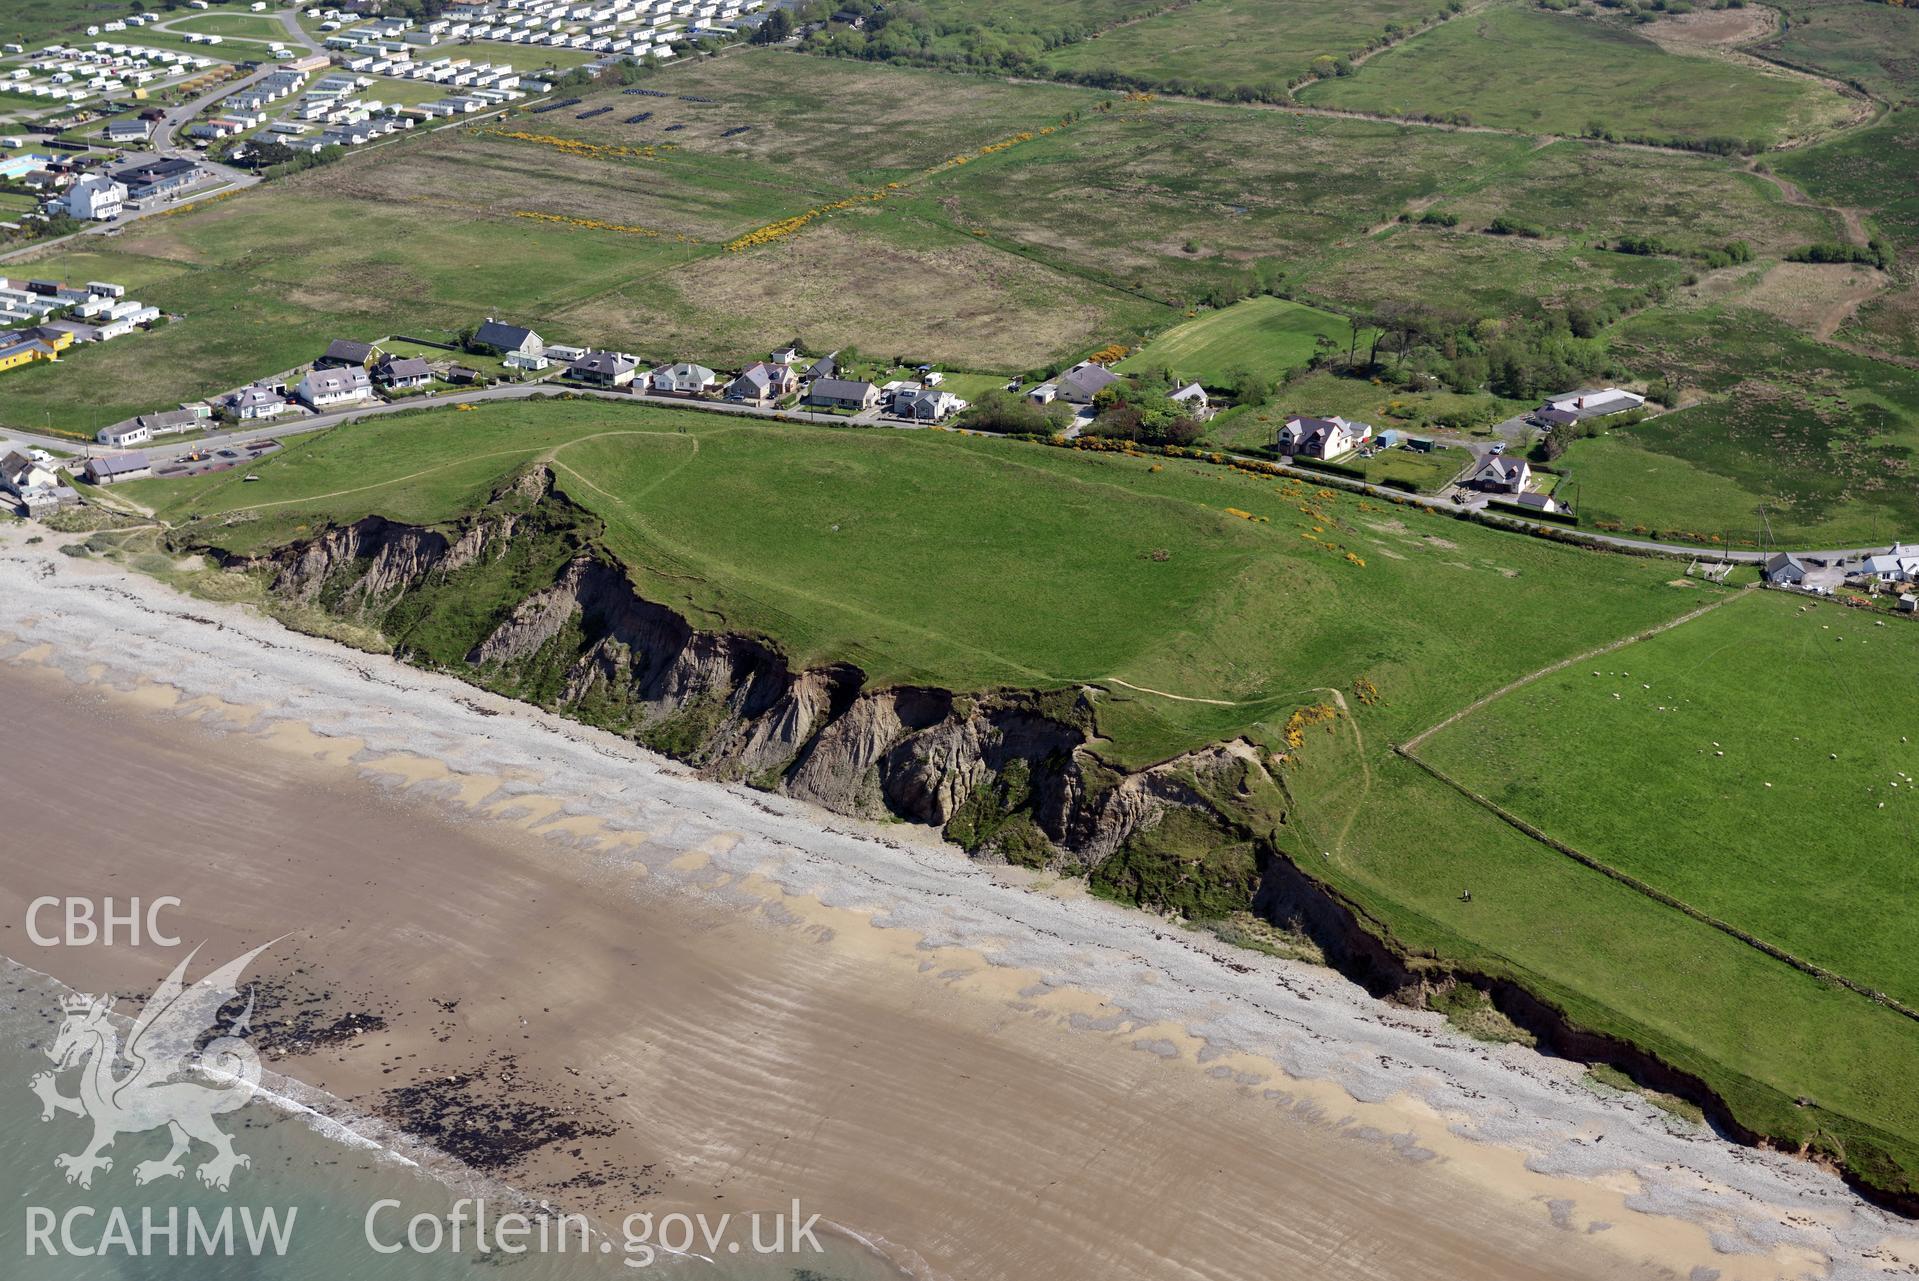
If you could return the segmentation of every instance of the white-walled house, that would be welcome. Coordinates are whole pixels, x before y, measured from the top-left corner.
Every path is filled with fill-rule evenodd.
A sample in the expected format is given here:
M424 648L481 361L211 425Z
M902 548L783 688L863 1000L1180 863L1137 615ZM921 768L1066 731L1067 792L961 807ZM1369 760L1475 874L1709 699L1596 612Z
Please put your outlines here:
M310 371L299 383L295 395L301 402L316 410L359 403L372 399L372 389L368 372L364 367L351 366Z

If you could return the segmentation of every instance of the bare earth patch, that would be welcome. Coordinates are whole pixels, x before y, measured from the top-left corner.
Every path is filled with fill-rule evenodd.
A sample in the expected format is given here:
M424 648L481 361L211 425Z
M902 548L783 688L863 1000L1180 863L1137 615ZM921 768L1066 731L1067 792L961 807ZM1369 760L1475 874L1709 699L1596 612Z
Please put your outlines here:
M1716 10L1702 9L1680 15L1669 16L1636 28L1639 33L1664 46L1679 48L1724 48L1746 45L1771 36L1778 30L1778 17L1774 10L1764 5L1749 5L1745 8Z
M1766 312L1819 339L1827 339L1837 332L1862 304L1887 288L1888 282L1883 273L1861 264L1822 264L1782 262L1771 268L1739 301Z

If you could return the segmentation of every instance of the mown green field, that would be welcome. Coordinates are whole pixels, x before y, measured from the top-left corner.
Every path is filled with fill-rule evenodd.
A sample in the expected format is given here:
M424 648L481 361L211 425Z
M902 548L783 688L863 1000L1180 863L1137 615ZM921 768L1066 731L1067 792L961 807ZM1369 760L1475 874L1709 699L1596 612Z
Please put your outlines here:
M1811 135L1843 121L1849 113L1845 98L1813 81L1708 57L1675 54L1622 27L1526 7L1498 5L1440 26L1369 59L1354 75L1320 81L1300 91L1299 99L1312 104L1393 115L1426 116L1562 135L1598 132L1657 141L1700 142L1721 137L1760 147Z
M1209 96L1281 99L1289 81L1313 71L1316 60L1349 57L1385 34L1388 27L1413 28L1444 15L1444 6L1435 0L1361 0L1356 4L1328 5L1312 0L1200 0L1152 17L1113 28L1088 40L1067 44L1044 55L1047 68L1095 83L1137 84L1163 91Z
M1919 659L1919 626L1901 619L1882 626L1854 611L1771 592L1754 593L1670 631L1522 687L1460 721L1422 746L1420 756L1553 837L1808 961L1919 1005L1919 957L1910 946L1919 911L1909 892L1919 854L1919 748L1902 733L1919 719L1919 689L1909 677Z
M1270 372L1303 369L1319 348L1322 336L1335 350L1346 351L1354 335L1352 325L1345 317L1276 297L1267 296L1250 299L1194 317L1157 336L1117 365L1120 370L1167 367L1180 377L1218 386L1226 384L1237 371Z
M550 401L384 419L299 442L255 468L261 480L135 481L123 493L153 506L188 539L253 552L374 511L409 521L448 521L476 508L505 475L545 458L564 492L605 521L603 538L647 596L676 606L703 625L760 632L800 660L851 659L877 679L968 689L1094 684L1101 752L1123 766L1158 760L1195 745L1240 735L1272 746L1292 708L1342 695L1351 713L1309 735L1286 772L1294 807L1274 839L1413 949L1522 982L1588 1026L1626 1036L1713 1083L1744 1122L1845 1156L1887 1183L1918 1166L1919 1103L1896 1082L1919 1049L1919 1029L1534 844L1390 753L1391 745L1525 673L1677 616L1717 595L1661 562L1583 552L1353 495L1177 460L1136 459L942 433L784 427L621 403ZM1378 687L1376 702L1358 699L1361 677Z

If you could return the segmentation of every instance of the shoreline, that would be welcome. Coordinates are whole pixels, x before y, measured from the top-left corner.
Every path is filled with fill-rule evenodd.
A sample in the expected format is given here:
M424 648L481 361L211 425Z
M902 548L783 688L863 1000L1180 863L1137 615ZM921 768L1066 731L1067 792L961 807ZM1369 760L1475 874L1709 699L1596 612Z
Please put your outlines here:
M1415 1203L1535 1238L1505 1241L1490 1276L1552 1262L1551 1274L1625 1275L1635 1264L1712 1268L1729 1278L1874 1269L1867 1257L1919 1260L1912 1227L1863 1204L1830 1175L1781 1154L1743 1150L1703 1131L1679 1131L1645 1103L1603 1099L1579 1086L1578 1066L1463 1040L1435 1017L1380 1005L1335 973L1230 950L1165 921L1085 898L1076 887L975 864L923 833L856 823L790 800L708 783L623 741L443 678L290 632L240 610L176 597L158 584L102 564L71 560L0 534L0 676L27 677L174 738L191 733L199 760L243 758L343 796L378 778L378 807L490 847L535 889L573 881L603 898L613 938L638 919L665 934L687 960L708 966L690 992L724 986L729 971L702 947L702 935L723 935L743 970L761 977L798 965L869 1007L839 1032L904 1028L955 1056L1006 1044L1079 1087L1048 1093L1045 1081L1006 1080L1009 1136L1041 1131L1054 1117L1018 1114L1042 1098L1063 1114L1087 1095L1084 1077L1137 1082L1156 1128L1079 1117L1058 1143L1084 1156L1087 1133L1137 1146L1191 1120L1195 1140L1242 1145L1231 1187L1213 1188L1188 1150L1186 1168L1227 1213L1206 1227L1246 1238L1217 1242L1225 1257L1274 1266L1273 1240L1299 1239L1301 1224L1246 1225L1232 1214L1272 1215L1273 1191L1336 1181L1349 1202L1355 1165ZM934 1254L919 1275L1012 1273L977 1241L972 1255ZM924 1131L935 1142L967 1123L987 1129L978 1099L955 1099L954 1115ZM735 1154L725 1169L732 1186L766 1185L774 1165ZM1156 1204L1135 1187L1117 1222L1152 1226ZM898 1095L898 1125L934 1103L881 1075ZM474 1025L473 1045L510 1045L518 1029ZM955 1039L917 1014L928 1004L969 1034ZM1166 1250L1200 1276L1241 1270ZM325 1066L346 1074L350 1101L375 1064ZM778 1065L785 1073L817 1063L827 1041ZM1150 1272L1139 1258L1102 1258L1116 1275ZM715 1106L686 1134L720 1129L728 1110ZM1005 1214L1007 1202L978 1192L974 1215ZM1296 1169L1251 1139L1297 1146ZM909 1054L887 1065L896 1073L928 1071ZM866 1191L875 1218L904 1211ZM802 989L775 995L818 1016ZM391 873L363 859L342 864L364 875ZM419 929L411 904L387 919ZM711 1079L727 1079L724 1059L701 1064ZM883 1225L831 1212L858 1232ZM976 1182L996 1172L960 1162ZM971 1231L1006 1231L988 1216Z

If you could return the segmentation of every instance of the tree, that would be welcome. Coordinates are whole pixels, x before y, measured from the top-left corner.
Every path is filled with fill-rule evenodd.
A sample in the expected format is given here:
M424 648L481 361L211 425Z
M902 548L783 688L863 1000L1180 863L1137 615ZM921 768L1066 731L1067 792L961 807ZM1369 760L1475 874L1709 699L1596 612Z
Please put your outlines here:
M770 45L782 42L791 36L793 27L791 19L786 10L776 8L770 12L751 37L751 43L759 45Z

